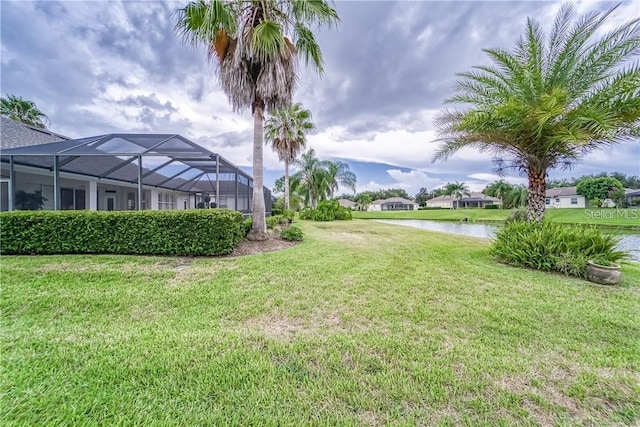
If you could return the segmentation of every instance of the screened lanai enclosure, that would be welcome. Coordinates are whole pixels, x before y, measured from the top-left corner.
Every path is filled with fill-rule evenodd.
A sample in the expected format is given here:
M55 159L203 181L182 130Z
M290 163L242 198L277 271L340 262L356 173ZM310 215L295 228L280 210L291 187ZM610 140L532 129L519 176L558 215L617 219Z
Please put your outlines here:
M221 156L179 135L173 134L110 134L80 139L62 141L2 150L2 210L27 209L33 208L61 210L70 209L112 210L225 208L250 213L253 194L253 180L251 176ZM272 202L270 190L263 188L267 212L271 211Z

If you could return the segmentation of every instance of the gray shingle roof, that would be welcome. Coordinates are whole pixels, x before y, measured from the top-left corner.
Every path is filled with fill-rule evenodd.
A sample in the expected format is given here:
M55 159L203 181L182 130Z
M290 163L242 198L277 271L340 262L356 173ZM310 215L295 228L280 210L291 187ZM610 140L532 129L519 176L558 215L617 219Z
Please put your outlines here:
M568 197L577 196L576 187L574 186L572 187L565 187L553 188L548 190L547 189L545 194L546 196L547 197L559 197L563 196Z
M51 142L61 141L70 139L68 137L54 133L45 129L41 129L35 128L2 116L0 124L0 148L10 148L30 146Z

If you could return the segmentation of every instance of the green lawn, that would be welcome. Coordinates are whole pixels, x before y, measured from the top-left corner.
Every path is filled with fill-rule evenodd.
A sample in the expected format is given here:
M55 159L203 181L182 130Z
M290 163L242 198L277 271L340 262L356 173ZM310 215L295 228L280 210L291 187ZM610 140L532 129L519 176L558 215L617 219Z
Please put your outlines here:
M623 209L578 208L574 209L550 209L546 211L546 218L563 223L591 224L603 227L614 227L640 230L640 208L630 209ZM365 212L353 211L354 218L367 219L419 219L442 220L454 220L458 221L463 218L467 218L472 221L504 221L510 214L511 210L471 209L459 209L455 210L445 209L438 209L434 210L404 211L378 212Z
M502 266L490 259L486 240L421 231L368 221L321 223L300 222L307 235L305 242L288 250L240 258L197 259L184 269L174 269L190 260L157 257L91 256L2 257L1 338L1 425L392 425L638 425L640 415L640 264L624 264L624 283L614 287L599 286L577 279Z

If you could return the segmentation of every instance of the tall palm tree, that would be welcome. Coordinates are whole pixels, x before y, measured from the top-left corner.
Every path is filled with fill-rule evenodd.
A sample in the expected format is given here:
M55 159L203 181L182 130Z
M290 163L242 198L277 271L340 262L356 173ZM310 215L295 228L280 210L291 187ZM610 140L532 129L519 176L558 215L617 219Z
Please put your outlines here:
M0 98L0 110L2 115L9 118L40 129L45 129L50 122L49 118L37 108L36 104L32 101L26 100L21 97L18 97L14 95L7 95L7 97Z
M462 148L471 147L492 154L499 171L513 167L528 176L528 221L542 222L545 205L545 187L548 170L554 168L570 168L587 152L619 142L631 140L640 133L640 64L628 61L637 58L640 47L640 19L636 18L607 33L600 40L594 40L594 36L616 7L603 13L591 12L572 25L573 11L572 5L564 5L558 13L550 33L546 35L535 20L528 19L525 34L511 51L500 49L484 49L495 65L474 67L475 71L460 73L455 95L446 102L470 105L466 110L443 111L437 119L442 142L433 160L446 159Z
M309 26L314 24L331 26L339 21L337 13L325 0L304 1L288 0L195 0L177 11L178 19L176 30L193 46L203 45L207 48L209 59L213 59L217 66L218 79L234 110L240 111L250 107L253 115L254 123L253 154L253 174L254 182L252 216L253 223L250 238L257 240L266 240L265 208L263 189L263 128L264 112L290 105L297 80L296 55L301 55L304 61L323 74L323 62L321 50Z
M447 183L444 189L446 195L450 195L451 199L455 197L456 201L455 209L459 208L460 199L461 199L463 195L471 195L468 186L463 182L461 183L457 181L454 183Z
M337 161L335 162L327 161L326 164L329 177L330 191L329 197L333 199L335 191L337 191L339 186L343 186L352 190L355 195L357 180L355 173L351 172L348 164L343 162Z
M289 165L300 153L302 149L306 147L306 132L314 128L310 111L302 108L300 104L294 104L289 107L281 108L274 111L272 115L267 121L265 125L265 139L278 154L280 160L284 162L285 169L284 182L284 209L289 211L290 207L289 196L290 191L289 178Z
M331 183L328 171L328 162L319 160L314 150L310 149L302 154L300 158L293 161L300 168L291 178L291 185L293 190L298 192L304 199L305 205L315 208L319 200L323 200L327 198L331 191Z

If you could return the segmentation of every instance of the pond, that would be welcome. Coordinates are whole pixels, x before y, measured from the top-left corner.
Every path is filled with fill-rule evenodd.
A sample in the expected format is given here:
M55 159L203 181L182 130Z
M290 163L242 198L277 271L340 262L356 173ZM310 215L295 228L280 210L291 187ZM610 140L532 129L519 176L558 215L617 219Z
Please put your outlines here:
M498 227L497 225L478 223L471 223L451 221L451 222L444 221L424 220L375 220L379 222L417 228L433 231L483 238L489 238L493 237ZM629 252L632 260L640 263L640 234L626 233L621 233L617 230L614 232L621 237L619 248Z

